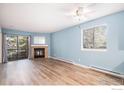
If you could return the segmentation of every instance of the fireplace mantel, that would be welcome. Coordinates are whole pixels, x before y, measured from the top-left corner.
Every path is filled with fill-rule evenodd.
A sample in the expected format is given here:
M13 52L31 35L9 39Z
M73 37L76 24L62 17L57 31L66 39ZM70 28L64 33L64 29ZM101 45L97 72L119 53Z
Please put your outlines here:
M31 47L46 47L47 46L48 48L48 45L31 45Z
M34 55L34 49L39 48L44 48L45 52L45 58L48 58L48 45L31 45L31 52L32 50L31 55L33 60L35 58Z

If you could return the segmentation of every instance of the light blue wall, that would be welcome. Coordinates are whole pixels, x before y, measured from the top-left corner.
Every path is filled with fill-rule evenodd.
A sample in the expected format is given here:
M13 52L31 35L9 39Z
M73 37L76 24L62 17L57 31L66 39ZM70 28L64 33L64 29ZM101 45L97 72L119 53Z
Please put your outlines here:
M50 55L50 49L51 51L50 47L51 43L50 45L50 33L44 33L32 32L22 31L10 29L2 28L2 32L8 34L20 35L24 35L29 36L30 34L32 41L31 39L32 42L30 43L34 44L33 41L33 37L36 36L45 36L46 40L46 44L48 45L49 53L49 57Z
M84 23L81 24L81 27L84 28L85 28L97 25L103 24L107 24L108 29L107 32L107 50L106 52L90 51L81 51L81 32L79 26L79 25L69 28L65 29L61 31L52 33L51 36L51 56L60 58L68 60L71 60L79 64L90 66L94 66L99 68L108 70L116 72L123 74L124 74L124 11L111 15L107 16L94 20ZM80 62L79 60L80 57Z
M65 59L74 61L75 62L79 64L81 64L89 66L93 66L108 70L118 72L124 74L124 12L120 12L109 16L104 17L81 24L82 29L83 27L85 28L97 25L103 24L107 24L108 28L107 35L107 48L108 48L106 52L87 51L81 51L81 45L80 43L81 37L79 25L68 28L58 32L50 33L52 34L46 33L37 33L33 32L21 31L9 29L2 28L2 32L8 34L12 34L27 35L31 35L33 40L34 35L35 36L45 36L46 38L46 44L48 44L49 48L49 57L51 54L51 56ZM80 61L78 60L79 58L80 60ZM33 42L32 43L33 45Z

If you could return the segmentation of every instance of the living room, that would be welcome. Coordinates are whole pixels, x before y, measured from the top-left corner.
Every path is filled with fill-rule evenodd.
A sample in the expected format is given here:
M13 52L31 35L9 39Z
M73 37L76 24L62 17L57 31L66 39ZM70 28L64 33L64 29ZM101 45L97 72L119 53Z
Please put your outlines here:
M0 3L0 20L1 24L0 39L0 73L0 85L123 85L124 83L124 43L123 39L124 21L124 3L111 3L107 4L101 3L89 3L91 4L81 3L59 4L60 3L36 4L21 4L13 3L9 4Z

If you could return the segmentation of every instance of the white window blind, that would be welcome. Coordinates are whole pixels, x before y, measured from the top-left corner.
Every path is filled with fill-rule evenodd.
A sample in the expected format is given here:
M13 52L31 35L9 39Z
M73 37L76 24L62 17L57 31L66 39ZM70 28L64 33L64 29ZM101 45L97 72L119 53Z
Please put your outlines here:
M45 37L41 36L35 36L34 39L34 44L45 44Z

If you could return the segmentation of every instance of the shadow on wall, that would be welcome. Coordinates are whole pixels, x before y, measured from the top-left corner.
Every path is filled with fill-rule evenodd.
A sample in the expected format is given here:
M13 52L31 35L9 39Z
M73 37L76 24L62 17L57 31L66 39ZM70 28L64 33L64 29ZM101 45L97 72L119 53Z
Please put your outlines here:
M121 72L119 73L124 75L124 62L122 62L122 63L118 65L118 66L113 69L114 71L119 72Z

